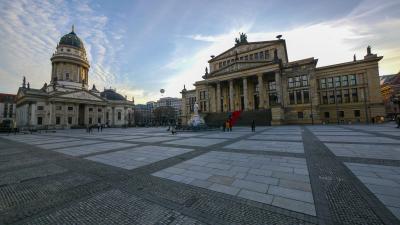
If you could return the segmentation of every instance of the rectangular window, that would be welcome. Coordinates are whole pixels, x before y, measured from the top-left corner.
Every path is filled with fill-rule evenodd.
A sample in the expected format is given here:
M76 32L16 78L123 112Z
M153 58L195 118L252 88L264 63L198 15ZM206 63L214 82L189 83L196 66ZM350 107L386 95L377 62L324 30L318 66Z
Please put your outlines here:
M289 92L289 96L290 104L295 104L295 99L294 92Z
M72 111L73 109L72 105L71 107L70 105L68 108L68 111Z
M37 106L37 110L44 110L44 106Z
M255 87L254 92L259 92L259 84L257 84L259 83L255 84L254 89Z
M37 117L37 123L38 125L42 125L43 121L42 117Z
M98 123L102 124L101 123L101 117L98 117Z
M336 90L336 99L337 103L340 103L338 104L342 103L342 99L341 90Z
M269 87L270 92L271 91L276 90L276 82L274 81L272 81L268 83Z
M342 78L342 86L348 86L348 76L347 75L343 75Z
M7 117L8 105L6 102L4 105L3 117Z
M269 59L270 58L269 54L269 50L266 50L265 53L265 59Z
M255 53L254 56L255 60L258 60L259 58L259 57L258 53Z
M56 117L56 123L58 126L61 122L61 118L60 117Z
M333 88L333 78L329 77L331 78L327 78L327 87L329 88Z
M68 124L72 124L72 117L68 117Z
M334 91L329 91L329 104L335 104L335 96Z
M340 118L344 118L344 111L338 111L338 117Z
M13 104L10 104L9 111L9 115L7 115L11 118L13 114Z
M294 80L291 76L291 78L288 78L288 86L289 88L293 88L294 86Z
M278 104L278 100L277 95L276 93L270 93L269 95L269 99L270 105L274 105Z
M118 120L122 120L121 119L122 115L121 117L121 112L118 112Z
M343 92L343 102L345 103L349 103L350 101L349 89L344 89L342 90Z
M260 59L264 59L264 52L260 52L259 55Z
M303 90L303 94L304 104L308 104L310 101L309 91L307 90Z
M296 91L296 104L302 104L302 100L301 91Z
M304 87L308 86L308 77L309 76L305 75L300 76L302 77L302 86Z
M354 117L360 117L360 110L354 110Z
M324 78L319 80L320 85L320 89L325 89L326 87L326 79Z
M102 112L102 109L100 108L98 108L98 112Z
M238 59L241 61L243 61L243 56Z
M250 54L249 57L250 60L253 60L253 54Z
M330 113L328 112L324 112L324 118L330 118Z
M298 119L303 119L304 117L304 113L302 112L298 112Z
M301 86L300 77L301 76L296 76L295 79L295 87L300 87Z
M351 89L352 93L352 102L358 102L358 96L357 89L355 88L353 88Z
M223 66L226 66L226 61L224 61L223 64Z
M328 104L328 101L327 92L322 92L322 104Z
M91 112L93 111L93 108L90 108L88 109L90 113Z
M350 85L353 86L357 84L356 79L356 75L349 75L350 81Z
M89 117L89 124L92 124L93 122L91 117Z
M335 87L340 87L341 85L340 77L338 76L334 78L335 80Z
M246 62L248 59L248 55L246 55L245 58Z
M62 110L62 106L57 105L56 108L56 110Z

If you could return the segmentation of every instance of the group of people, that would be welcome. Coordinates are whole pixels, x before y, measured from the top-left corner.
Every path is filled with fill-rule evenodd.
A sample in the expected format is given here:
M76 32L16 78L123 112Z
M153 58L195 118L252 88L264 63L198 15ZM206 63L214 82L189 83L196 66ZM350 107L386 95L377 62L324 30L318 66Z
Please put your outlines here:
M96 125L88 125L86 129L86 130L88 133L92 133L93 132L93 128L97 128L98 132L102 132L103 128L105 125L99 123Z
M231 118L229 119L224 122L222 128L223 126L223 131L226 132L224 131L231 132L232 130L232 125L233 127L232 120Z

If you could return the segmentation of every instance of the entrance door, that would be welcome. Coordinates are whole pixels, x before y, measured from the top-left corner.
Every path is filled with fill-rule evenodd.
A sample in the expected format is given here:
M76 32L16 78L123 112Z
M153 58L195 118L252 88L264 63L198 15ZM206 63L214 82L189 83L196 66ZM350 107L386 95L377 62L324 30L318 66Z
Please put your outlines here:
M258 95L254 95L254 109L257 110L259 109L259 96Z
M244 96L241 96L241 110L243 111L245 109L244 102Z
M78 123L81 127L82 126L84 125L85 111L85 106L84 104L80 104L79 107Z

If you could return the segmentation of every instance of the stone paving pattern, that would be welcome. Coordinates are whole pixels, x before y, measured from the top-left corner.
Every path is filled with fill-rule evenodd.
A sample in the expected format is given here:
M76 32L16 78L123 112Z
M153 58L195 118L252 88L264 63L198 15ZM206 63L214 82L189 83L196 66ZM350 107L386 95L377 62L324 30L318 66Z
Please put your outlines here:
M400 224L400 151L399 142L400 130L395 128L394 124L382 125L300 126L257 127L257 132L251 133L249 127L234 127L233 132L210 131L206 132L184 132L172 135L162 128L105 129L101 132L86 133L82 130L61 130L56 132L27 135L0 135L0 224Z

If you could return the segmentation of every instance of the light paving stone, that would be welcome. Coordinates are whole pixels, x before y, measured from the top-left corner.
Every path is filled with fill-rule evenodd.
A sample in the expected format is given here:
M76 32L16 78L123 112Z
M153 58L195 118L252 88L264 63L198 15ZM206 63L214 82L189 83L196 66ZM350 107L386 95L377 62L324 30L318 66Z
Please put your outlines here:
M370 143L377 144L375 143L390 144L399 144L400 142L400 140L396 140L391 138L384 137L370 136L372 137L359 136L355 137L349 136L316 136L323 142L348 142L353 143L351 142L358 143Z
M248 139L261 140L274 140L291 141L302 141L302 136L299 134L296 135L290 134L283 135L285 134L277 135L265 134L261 134L259 135L254 135L248 138Z
M378 199L400 220L400 180L398 180L398 175L400 175L400 167L377 165L354 163L344 163L357 177L362 182L363 182L370 191L375 194ZM369 175L372 174L371 173L379 177ZM364 174L361 173L364 172Z
M310 203L313 203L313 198L311 192L302 191L289 188L286 188L278 186L270 185L268 189L268 194L275 195L287 198Z
M122 143L96 143L98 144L94 144L83 146L72 147L59 149L55 150L55 151L69 155L76 156L85 155L93 153L95 153L122 148L131 147L136 146L136 144Z
M279 180L275 178L271 177L262 176L250 174L249 174L243 179L245 180L252 181L260 183L268 184L277 185Z
M241 140L239 141L231 144L224 147L225 148L231 149L248 150L269 151L285 152L298 153L304 153L304 150L303 143L299 142L288 142L268 141L246 140Z
M276 171L272 172L272 177L279 179L284 179L296 181L305 182L310 182L309 177L309 176L302 175L296 174L287 173L283 172L274 172Z
M230 185L236 180L232 177L230 177L218 175L214 175L210 177L207 180L213 183L216 183L226 185Z
M369 158L378 159L387 159L400 160L400 145L380 145L378 149L376 145L361 144L331 143L324 143L334 154L338 156L353 157Z
M206 188L210 187L213 183L206 180L201 180L195 179L191 182L190 183L191 185L199 187Z
M209 147L209 146L221 143L227 140L228 139L216 139L198 138L188 138L184 139L166 142L163 144L168 144L179 145L188 146L205 147Z
M155 137L149 137L134 139L133 139L129 141L137 142L154 143L158 142L162 142L174 140L179 139L175 137L161 137L157 136Z
M310 183L300 182L295 181L291 180L281 179L279 181L279 186L286 188L294 189L309 192L311 192L311 187Z
M261 202L267 204L271 204L273 200L273 196L268 194L251 191L244 189L242 189L237 196L240 197L247 199L253 200L254 201Z
M272 205L283 208L295 211L300 212L311 215L315 216L316 215L315 206L312 204L306 202L293 200L294 199L289 199L281 197L275 196L273 200Z
M263 183L259 183L251 181L238 179L232 183L232 186L237 187L242 189L246 189L248 190L262 193L266 193L268 188L268 185Z
M240 189L235 187L214 183L208 188L211 190L224 193L226 194L235 195L240 191Z
M144 146L130 149L92 156L85 159L87 159L110 165L127 169L133 169L175 156L192 151L192 149L180 148L169 147L155 146L149 145L151 146Z
M36 146L45 149L53 149L69 147L77 146L81 146L93 144L99 143L102 141L94 140L81 140L77 141L73 141L60 143L47 144L39 145Z
M219 133L214 133L201 136L201 138L208 138L229 139L233 139L241 137L247 134L243 133L239 133L223 132L217 132Z

